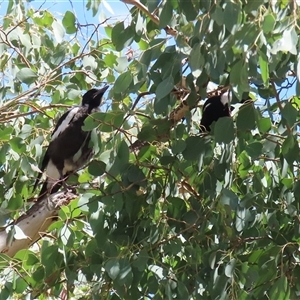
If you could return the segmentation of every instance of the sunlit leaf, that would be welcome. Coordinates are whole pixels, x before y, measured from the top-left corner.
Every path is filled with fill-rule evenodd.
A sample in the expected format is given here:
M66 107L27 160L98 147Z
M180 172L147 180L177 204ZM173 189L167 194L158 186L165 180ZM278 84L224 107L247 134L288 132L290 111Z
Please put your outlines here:
M260 52L259 61L260 69L262 78L265 85L265 86L269 86L269 74L268 61L266 53Z
M263 29L264 33L268 33L272 31L274 27L275 23L275 19L274 15L270 14L267 14L264 18L263 25Z
M70 34L75 33L77 29L76 26L75 21L76 23L76 19L74 15L71 11L66 11L66 12L62 20L62 23L66 30L66 33Z

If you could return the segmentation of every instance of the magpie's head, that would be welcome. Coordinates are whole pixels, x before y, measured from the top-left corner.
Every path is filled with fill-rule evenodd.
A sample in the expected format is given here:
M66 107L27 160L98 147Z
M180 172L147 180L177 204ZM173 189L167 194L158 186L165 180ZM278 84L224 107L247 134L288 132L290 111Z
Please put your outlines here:
M228 96L224 94L219 96L214 96L206 100L206 101L203 106L202 118L200 124L206 131L210 131L210 125L214 122L216 122L219 118L227 116L230 116L230 110L228 104Z
M102 98L102 97L108 88L110 86L105 86L104 88L100 89L91 89L86 92L83 96L82 101L82 106L88 106L89 110L93 110L91 109L96 108L100 105Z

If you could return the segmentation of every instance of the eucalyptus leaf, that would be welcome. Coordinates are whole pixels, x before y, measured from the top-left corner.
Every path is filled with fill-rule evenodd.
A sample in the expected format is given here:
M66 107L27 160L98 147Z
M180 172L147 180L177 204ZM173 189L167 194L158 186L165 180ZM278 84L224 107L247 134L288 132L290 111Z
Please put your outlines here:
M66 11L66 12L62 20L62 23L66 31L66 33L71 34L75 33L77 31L76 24L76 19L74 14L70 11Z
M34 82L37 78L38 77L37 73L35 73L32 69L28 68L22 68L16 75L16 77L22 82L27 83L25 84L30 84Z

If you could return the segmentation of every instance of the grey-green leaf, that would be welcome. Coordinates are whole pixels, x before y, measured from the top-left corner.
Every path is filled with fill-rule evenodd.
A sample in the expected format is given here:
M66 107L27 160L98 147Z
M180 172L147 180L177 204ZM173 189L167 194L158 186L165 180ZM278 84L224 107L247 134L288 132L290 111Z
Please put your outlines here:
M216 123L214 129L215 138L216 142L221 143L229 143L234 139L235 135L235 131L232 118L230 117L221 117Z
M16 77L21 81L27 84L31 84L32 83L36 80L38 76L37 75L34 71L29 68L22 68L16 75Z
M114 85L114 92L118 93L122 93L126 92L126 91L131 83L133 78L131 73L132 72L128 71L119 76L116 81Z

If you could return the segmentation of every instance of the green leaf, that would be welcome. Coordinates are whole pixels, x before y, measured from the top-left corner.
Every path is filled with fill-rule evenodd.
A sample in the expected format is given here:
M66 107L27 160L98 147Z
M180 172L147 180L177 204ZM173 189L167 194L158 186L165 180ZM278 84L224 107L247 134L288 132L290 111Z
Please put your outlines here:
M159 22L160 28L165 28L170 22L173 16L173 8L170 2L171 1L168 1L164 2L162 10L159 18Z
M62 20L62 23L66 31L66 33L71 34L75 33L77 31L76 24L76 18L74 14L70 11L66 11L66 12Z
M288 136L284 141L282 145L282 153L284 157L287 161L290 166L292 166L294 162L295 161L299 161L299 148L298 143L294 136L292 135L288 135Z
M107 53L104 58L103 61L104 59L105 64L109 67L113 68L117 61L117 56L115 54L111 53ZM126 59L125 60L125 68L121 68L124 69L127 67L128 63ZM118 64L119 66L119 61Z
M230 278L233 277L236 263L236 259L232 258L234 259L231 259L229 263L226 265L225 270L225 275Z
M91 117L93 116L90 116L86 118L84 122L84 125L82 126L82 130L86 131L90 131L94 129L99 126L99 119L95 118L98 116Z
M147 3L147 5L149 12L153 13L154 10L156 10L160 2L159 0L149 0L145 1Z
M156 89L156 96L158 100L159 100L167 96L174 88L174 83L173 78L169 76L170 77L168 77L159 83Z
M182 9L185 16L188 21L194 21L196 19L197 15L198 14L196 9L195 9L193 1L180 0L179 3L181 9Z
M58 43L60 43L62 41L65 34L64 28L58 21L54 20L52 26L54 35Z
M118 276L120 272L120 264L118 260L114 258L112 258L107 261L104 267L109 276L112 280L115 280Z
M282 110L282 116L285 122L283 122L289 126L289 127L293 127L295 124L297 119L298 113L297 109L289 102L287 102Z
M239 5L230 1L227 1L226 4L224 12L224 14L226 17L224 19L225 26L228 31L232 34L236 31L240 22L241 14L241 9Z
M6 141L10 138L12 131L13 133L13 128L11 127L6 127L0 130L0 140L2 141Z
M132 270L131 265L128 259L124 258L123 258L121 259L120 260L120 269L118 279L117 281L120 286L123 285L127 286L128 288L131 284L132 280Z
M224 22L224 16L223 9L217 4L214 11L211 16L212 16L212 19L220 26L222 26Z
M23 200L21 195L19 194L15 194L15 195L11 197L7 205L7 209L11 210L14 211L12 210L17 210L21 208L23 204Z
M248 72L248 64L242 60L238 60L233 66L230 72L230 81L233 85L237 86L237 95L239 99L242 99L242 95L246 92L249 91Z
M261 75L265 86L269 86L269 72L268 59L266 54L261 51L259 51L259 62Z
M101 3L101 0L88 0L86 4L87 11L88 10L92 9L93 18L94 17L95 17L98 11L99 7Z
M115 46L118 52L119 51L123 48L122 37L121 35L124 34L124 22L119 22L113 27L111 37L112 41Z
M140 132L138 134L138 139L144 141L148 141L150 142L156 139L157 137L156 132L152 125L150 124L145 124L142 128Z
M129 71L126 72L121 74L117 79L114 85L114 89L113 87L115 93L126 93L128 88L130 85L133 79L132 75L133 74Z
M154 112L157 114L166 114L171 103L171 97L172 96L168 95L161 99L160 99L156 97L154 103Z
M271 129L272 123L270 119L271 118L260 118L257 122L258 128L260 132L261 133L265 133L269 131Z
M83 57L82 61L83 67L87 70L96 70L98 67L98 65L95 58L92 56L87 56Z
M214 133L216 142L228 144L229 143L234 139L235 135L235 131L232 118L230 117L221 117L223 118L219 118L216 123L214 129Z
M300 198L300 180L298 180L294 183L293 190L296 200L297 199L299 202Z
M101 112L95 113L87 117L82 128L82 130L86 131L90 131L94 129L99 126L99 129L103 132L111 132L119 128L123 122L124 115L124 111L119 111L115 110L117 111L106 112L106 113Z
M79 198L78 203L78 209L79 207L81 211L85 212L89 212L90 210L90 203L92 202L91 200L95 195L92 193L85 193Z
M266 34L270 32L274 29L275 22L276 20L273 14L267 14L264 18L262 26L263 30L264 33Z
M115 155L113 164L109 170L108 173L114 176L123 172L128 168L129 158L129 150L128 146L124 140L122 140L122 141L119 145L116 155Z
M73 230L67 225L66 224L61 228L60 233L60 238L64 246L71 247L73 246L75 239L75 234Z
M59 278L59 272L57 272L57 266L59 266L63 260L63 257L59 250L57 245L50 245L46 243L44 243L42 248L41 251L41 263L44 265L45 269L46 276L56 276L52 279L54 280Z
M254 11L258 10L259 7L264 4L264 0L254 0L256 1L251 1L247 2L247 3L244 7L244 11L248 13L252 13Z
M245 149L249 156L253 158L256 158L262 154L262 151L263 147L262 143L258 142L254 142L252 143L248 145L247 145L246 149Z
M15 293L22 294L28 287L28 282L23 278L22 277L18 277L17 279L16 277L15 286L16 286Z
M186 139L186 146L184 151L182 152L184 159L189 160L194 160L198 159L201 154L201 153L205 147L205 143L204 138L191 136Z
M94 160L89 164L88 169L89 173L94 176L100 176L104 174L106 169L106 165L105 163L101 161Z
M294 28L292 27L289 28L284 30L281 38L275 41L271 50L271 53L274 55L278 53L280 51L285 52L289 52L294 55L296 55L298 54L296 46L298 41L298 36Z
M142 18L141 13L138 13L135 27L136 34L141 37L144 30L145 26L145 21L143 17ZM141 48L139 48L142 50L145 50Z
M11 139L10 139L9 143L12 149L16 152L20 154L21 153L25 152L26 150L26 146L24 140L19 137L15 137Z
M113 27L112 32L111 38L113 43L114 44L117 51L121 51L126 47L127 47L131 44L134 39L135 34L133 28L130 26L129 25L126 29L124 26L124 22L119 22Z
M238 113L237 119L236 123L237 129L242 131L251 130L255 128L255 111L254 107L252 103L248 103L250 104L245 104L242 106L241 107Z
M25 83L29 85L30 84L34 82L37 79L38 75L33 71L29 68L24 68L17 72L16 76L20 81Z
M194 45L190 54L189 60L189 64L192 71L192 73L196 78L200 76L201 75L204 63L205 63L204 58L201 52L201 45L202 44L198 43Z
M178 154L182 152L186 147L186 142L183 140L176 139L178 140L174 140L171 147L173 154L177 155Z
M144 271L147 265L147 261L151 258L150 257L146 249L142 249L139 253L137 257L133 262L133 266L136 267L140 271Z
M238 206L236 210L236 219L235 226L237 231L241 232L241 231L246 229L247 223L248 225L251 217L251 214L250 214L248 209Z
M176 157L168 155L167 155L160 157L160 159L159 160L162 165L167 165L172 164L176 161Z
M230 207L232 210L236 210L238 206L239 200L238 196L233 192L231 190L227 189L224 188L222 191L221 198L220 196L220 201L222 204L230 206Z
M32 277L35 281L40 283L41 281L42 283L45 276L45 270L43 266L38 266L36 270L34 270L33 274L32 272Z
M127 175L128 180L132 183L143 184L143 180L144 182L146 178L143 172L138 166L132 165L128 168Z
M32 18L33 20L37 25L46 27L51 26L54 20L53 16L47 11L42 11L42 16L40 17L34 17Z
M29 252L28 255L26 262L27 265L29 266L33 266L38 263L39 259L37 258L36 254L32 252L33 253ZM30 250L26 250L27 252Z

